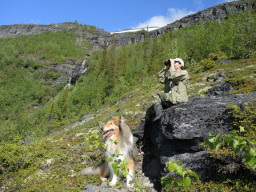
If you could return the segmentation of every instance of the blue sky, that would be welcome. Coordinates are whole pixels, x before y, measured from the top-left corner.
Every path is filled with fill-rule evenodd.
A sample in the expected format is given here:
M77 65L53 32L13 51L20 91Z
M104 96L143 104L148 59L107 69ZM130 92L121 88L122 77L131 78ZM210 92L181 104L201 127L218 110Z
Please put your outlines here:
M82 24L92 25L109 32L139 27L150 26L157 26L161 27L185 16L208 8L231 0L37 0L1 0L0 13L0 25L21 24L52 24L66 22L72 22L77 21Z

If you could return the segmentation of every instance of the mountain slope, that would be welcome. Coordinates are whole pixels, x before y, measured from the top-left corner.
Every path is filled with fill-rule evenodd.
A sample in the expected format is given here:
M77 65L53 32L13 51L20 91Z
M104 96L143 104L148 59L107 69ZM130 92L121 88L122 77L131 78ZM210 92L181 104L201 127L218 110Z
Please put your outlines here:
M39 25L33 24L26 24L6 25L0 26L0 38L16 37L22 35L41 34L39 33L52 31L53 32L66 30L69 31L74 31L78 34L84 39L90 42L96 49L104 47L104 40L109 44L111 43L111 34L102 30L97 29L95 26L80 25L77 23L64 23L62 24ZM181 19L156 30L149 32L149 37L154 38L174 30L177 30L189 26L197 24L201 22L205 22L208 20L219 22L223 20L227 19L228 15L233 13L242 12L247 9L255 8L255 2L252 0L246 1L241 1L225 3L200 11L194 14L189 15ZM145 37L144 31L143 33L138 32L134 33L115 34L116 39L115 43L119 46L124 46L132 43L136 43L144 41Z
M185 61L186 68L189 72L191 85L189 91L189 96L206 96L208 89L218 83L214 80L220 72L226 73L225 81L233 86L233 93L249 93L255 90L255 63L256 31L255 11L250 8L242 12L231 15L221 23L208 21L204 24L195 25L161 35L157 38L151 39L148 32L142 32L145 36L143 43L131 44L121 47L116 44L115 36L110 39L111 43L102 43L103 50L98 50L87 42L82 33L83 27L81 25L77 33L73 27L71 31L46 32L32 35L1 39L0 70L0 105L1 109L0 120L1 137L0 154L1 189L8 191L23 191L44 189L52 192L57 189L65 191L81 191L87 183L100 184L98 177L83 177L79 174L84 166L94 165L101 161L104 150L92 139L98 135L90 135L94 130L100 134L99 129L111 116L123 114L132 129L137 128L146 111L151 105L151 93L163 90L162 86L157 82L155 75L162 67L162 61L169 58L182 57ZM85 74L79 78L75 85L64 88L67 83L68 79L64 79L57 87L53 86L59 76L57 68L80 66L86 56L88 68ZM90 145L85 142L85 138L91 139Z

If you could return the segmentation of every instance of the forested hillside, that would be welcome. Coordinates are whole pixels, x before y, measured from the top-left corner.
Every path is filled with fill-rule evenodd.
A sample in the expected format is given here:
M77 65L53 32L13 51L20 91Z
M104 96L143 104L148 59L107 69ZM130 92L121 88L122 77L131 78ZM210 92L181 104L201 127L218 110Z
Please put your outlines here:
M162 90L162 86L157 83L156 74L162 67L162 62L170 58L180 57L184 59L186 68L190 75L190 81L189 96L206 96L207 87L213 86L217 82L212 81L212 75L221 72L226 72L229 78L225 80L235 88L234 93L249 93L256 90L256 10L254 4L254 9L247 9L243 12L228 15L227 19L220 22L208 21L167 33L157 38L150 39L147 31L139 31L146 34L145 42L120 47L116 45L114 34L110 45L106 41L103 50L94 50L90 43L73 32L64 31L52 32L46 32L39 34L0 39L0 132L0 168L1 180L0 185L4 191L39 191L43 184L47 184L50 192L56 189L71 191L81 190L87 182L100 182L94 178L83 178L78 174L82 168L82 160L80 156L87 153L89 149L84 149L78 144L84 142L83 134L87 133L90 129L97 128L113 115L124 114L129 124L134 130L141 120L137 115L145 112L151 104L150 93ZM54 69L55 65L70 63L82 62L87 54L91 54L88 58L88 68L85 75L80 77L74 86L66 86L70 77L60 78L62 74ZM51 172L56 181L50 180L50 173L44 173L40 180L35 174L39 169ZM85 124L70 129L72 125L85 119ZM55 157L55 163L39 163ZM98 162L98 154L92 154ZM76 176L72 177L66 177L74 172ZM83 135L75 135L80 131ZM203 81L207 76L209 81ZM63 130L69 130L64 135ZM72 155L72 160L68 157Z

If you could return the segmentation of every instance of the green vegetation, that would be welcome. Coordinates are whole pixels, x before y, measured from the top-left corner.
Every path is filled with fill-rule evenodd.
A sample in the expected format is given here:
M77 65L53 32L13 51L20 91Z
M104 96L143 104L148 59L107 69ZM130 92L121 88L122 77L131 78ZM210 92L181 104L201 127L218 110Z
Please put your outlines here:
M179 190L182 187L190 186L192 182L191 178L196 178L198 182L199 181L199 177L197 173L188 169L184 168L178 164L182 164L182 162L180 161L169 161L166 165L166 166L171 173L167 176L161 178L161 184L165 187L167 191L171 189L170 188Z
M3 133L0 137L0 140L11 141L15 136L19 136L23 139L34 132L38 133L42 131L36 129L35 127L39 127L41 129L40 125L44 118L48 110L47 107L49 100L57 95L59 90L62 89L66 82L61 83L57 89L53 89L51 86L53 80L60 77L60 72L55 72L50 68L46 68L52 63L62 63L71 58L82 60L91 47L87 41L81 41L77 46L77 38L74 33L69 33L66 31L49 32L38 35L22 36L15 38L0 39L0 90L1 94L0 99L0 126ZM39 106L37 110L30 107L30 105ZM38 70L41 68L45 68L45 70ZM62 107L63 103L59 106Z
M52 84L61 74L52 70L52 65L65 63L68 59L81 60L92 50L91 45L72 32L49 32L38 35L22 36L14 38L0 39L0 133L0 172L1 176L0 185L5 187L4 191L36 191L47 186L46 191L53 191L57 189L63 191L79 191L88 183L100 184L98 177L83 177L79 174L83 167L97 164L102 158L103 149L88 148L89 142L84 140L85 135L90 134L90 130L98 130L101 125L114 115L124 114L128 123L133 129L138 126L140 120L136 115L144 113L151 103L151 93L163 89L157 82L155 76L162 67L162 61L171 58L180 57L185 60L185 66L190 75L190 83L189 96L205 95L204 88L214 84L212 78L220 72L226 72L230 78L224 79L235 87L234 93L248 93L255 91L256 83L255 73L256 53L256 23L255 10L247 10L240 13L230 14L228 18L221 23L210 21L193 26L170 32L150 41L147 31L143 31L146 40L142 43L134 44L123 47L116 47L114 35L110 48L106 43L103 50L94 51L89 58L89 66L86 76L80 77L75 86L64 88L66 81L53 88ZM238 120L236 125L241 128L239 132L233 134L225 145L234 146L234 138L239 142L239 146L244 146L241 150L252 154L247 146L254 146L255 138L245 139L255 135L255 114L234 109L234 115ZM184 188L184 190L194 189L224 191L241 190L250 191L255 183L237 178L231 181L226 178L218 183L214 182L204 183L197 181ZM84 119L87 114L93 117L85 123L69 130L69 126L76 122ZM225 149L222 144L217 151L236 156L240 154L233 153L230 149ZM82 26L77 23L77 28L81 27L92 32L96 28L87 26ZM224 63L222 59L231 59L231 63ZM245 156L245 161L250 165L251 160ZM209 77L209 82L205 81L205 77ZM65 127L65 132L61 133Z
M209 147L209 149L215 156L223 161L229 156L233 156L235 158L241 158L242 164L252 171L256 169L256 153L255 149L256 143L256 123L255 119L256 111L256 105L251 104L247 104L242 111L239 106L233 105L228 106L231 110L232 115L235 119L234 124L237 128L237 130L232 130L227 136L223 133L219 133L218 135L211 135L205 140L205 144ZM233 159L234 162L238 160ZM235 170L229 170L232 172Z
M88 148L80 145L82 144L84 139L80 137L76 139L69 139L67 136L61 135L57 137L48 137L47 139L43 139L28 146L24 146L17 138L15 143L10 144L3 142L0 147L0 157L1 181L0 185L4 187L3 191L36 191L40 190L51 191L81 191L85 183L102 183L98 177L85 177L79 174L85 163L90 166L92 160L96 163L95 156L99 157L98 154L94 154L86 149ZM87 154L83 156L82 154Z
M84 24L83 26L83 24L79 24L77 20L74 22L65 22L62 24L70 24L78 26L77 27L77 29L84 29L89 32L92 33L96 30L104 30L102 29L97 29L97 27L92 25L88 25Z
M234 124L237 128L236 130L232 130L229 134L220 133L216 135L210 135L204 142L205 145L212 154L213 157L219 160L219 170L224 176L224 178L231 174L236 174L232 178L236 177L241 172L246 172L247 174L242 176L243 182L247 180L251 184L256 185L253 179L253 175L255 175L256 165L256 149L255 151L256 143L256 137L255 133L256 129L256 123L255 119L256 111L256 105L251 103L247 105L242 110L239 106L233 105L228 105L231 110L230 112L235 119ZM229 182L232 187L235 185L235 182ZM255 190L255 185L253 189ZM249 189L246 190L250 191Z

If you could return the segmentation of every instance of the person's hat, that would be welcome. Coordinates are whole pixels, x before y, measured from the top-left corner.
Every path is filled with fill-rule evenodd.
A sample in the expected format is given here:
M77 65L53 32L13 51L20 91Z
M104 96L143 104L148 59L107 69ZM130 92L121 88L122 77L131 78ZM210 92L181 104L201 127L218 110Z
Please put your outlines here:
M174 60L175 62L179 62L182 66L183 68L184 66L184 61L180 58L175 58Z

